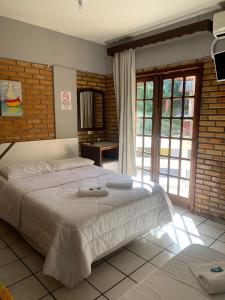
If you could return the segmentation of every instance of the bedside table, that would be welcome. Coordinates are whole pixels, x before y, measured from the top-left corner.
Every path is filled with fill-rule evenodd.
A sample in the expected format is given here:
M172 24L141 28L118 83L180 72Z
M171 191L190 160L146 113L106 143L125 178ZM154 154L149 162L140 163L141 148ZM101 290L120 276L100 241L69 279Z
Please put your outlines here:
M91 159L95 161L95 165L102 167L104 163L104 159L106 159L108 163L109 160L114 161L118 160L118 143L110 142L104 141L106 142L83 143L81 145L81 155L82 157Z

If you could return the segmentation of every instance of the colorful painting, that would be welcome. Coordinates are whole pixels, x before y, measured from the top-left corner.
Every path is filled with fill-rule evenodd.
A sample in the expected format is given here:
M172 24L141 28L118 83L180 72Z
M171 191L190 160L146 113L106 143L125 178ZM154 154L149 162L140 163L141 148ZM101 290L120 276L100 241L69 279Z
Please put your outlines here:
M22 107L22 95L21 82L16 81L0 80L0 95L1 111L1 115L4 116L11 116L18 117L22 116L23 112Z

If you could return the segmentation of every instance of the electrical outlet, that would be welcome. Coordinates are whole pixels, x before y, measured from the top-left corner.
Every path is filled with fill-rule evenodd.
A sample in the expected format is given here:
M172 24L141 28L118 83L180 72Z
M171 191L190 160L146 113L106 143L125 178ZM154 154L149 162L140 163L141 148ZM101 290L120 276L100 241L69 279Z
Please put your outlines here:
M93 134L93 131L88 131L89 136L90 135Z

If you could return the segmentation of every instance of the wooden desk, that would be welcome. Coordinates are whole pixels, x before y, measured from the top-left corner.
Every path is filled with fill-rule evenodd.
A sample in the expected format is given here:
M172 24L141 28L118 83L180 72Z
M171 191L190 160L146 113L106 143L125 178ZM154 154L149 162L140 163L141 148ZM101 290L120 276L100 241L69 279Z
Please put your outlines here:
M95 161L95 165L100 166L102 167L103 165L104 157L107 157L108 159L117 160L118 158L118 143L108 142L96 142L92 144L90 143L82 143L81 146L81 155L82 157L91 159Z

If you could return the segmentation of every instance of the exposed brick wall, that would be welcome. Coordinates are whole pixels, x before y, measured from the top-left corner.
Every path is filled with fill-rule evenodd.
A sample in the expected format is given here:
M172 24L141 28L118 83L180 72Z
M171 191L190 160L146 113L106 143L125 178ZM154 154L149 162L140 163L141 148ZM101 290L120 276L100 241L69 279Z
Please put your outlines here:
M0 58L0 80L11 80L20 81L22 85L23 117L0 117L0 142L24 141L31 140L35 140L55 138L54 98L53 79L53 68L46 65L27 62L11 59ZM86 131L79 132L79 142L87 142L96 141L97 139L115 141L117 140L117 126L116 115L115 96L112 76L106 76L92 73L77 71L77 82L78 88L97 88L105 93L105 121L106 130L95 130L93 135L88 135Z
M202 92L201 107L199 131L198 158L197 165L195 199L195 211L207 215L211 215L225 219L225 82L217 82L216 77L214 64L211 59L205 59L204 64L203 85Z
M113 76L106 76L92 73L77 71L77 88L94 88L103 91L105 94L105 130L96 130L90 135L85 131L80 131L78 136L80 143L85 142L90 142L95 141L99 138L102 140L113 141L117 141L117 130L116 111L115 96L113 82Z
M105 134L107 138L107 140L117 142L118 140L118 128L117 123L116 104L116 100L115 96L114 85L113 76L111 75L107 76L106 77L106 113L105 111L106 119L106 132Z
M22 85L23 117L0 117L0 142L7 142L18 141L33 140L48 139L55 138L54 104L52 67L45 65L32 63L10 59L0 58L0 80L9 80L20 81Z

